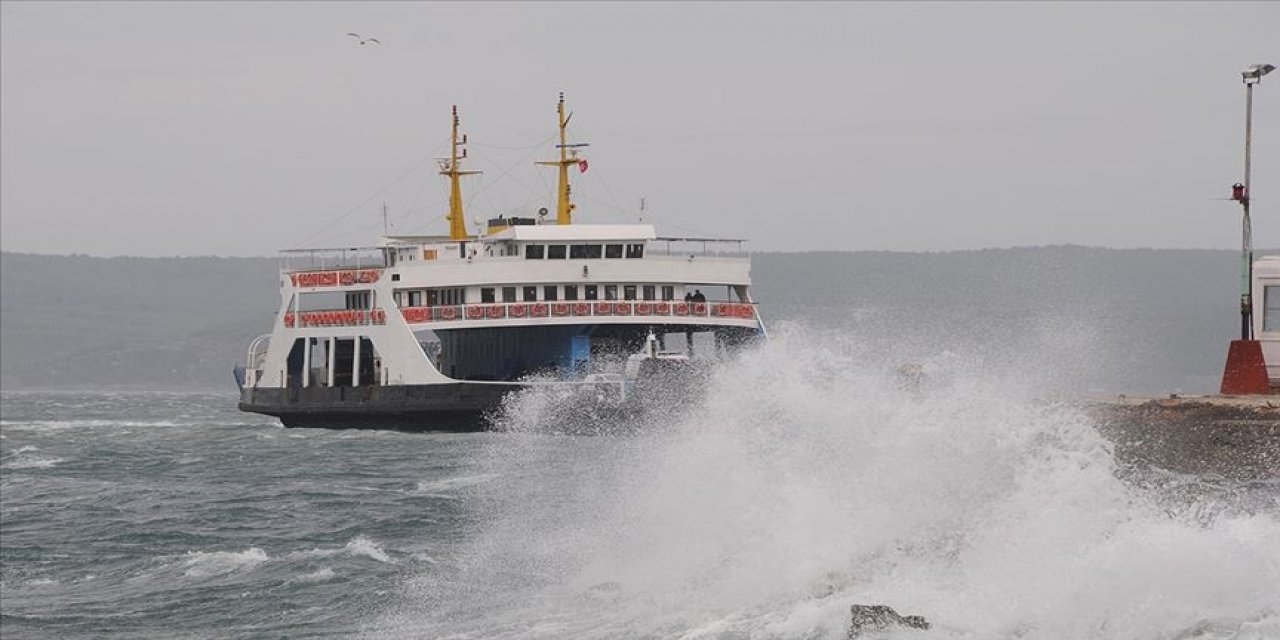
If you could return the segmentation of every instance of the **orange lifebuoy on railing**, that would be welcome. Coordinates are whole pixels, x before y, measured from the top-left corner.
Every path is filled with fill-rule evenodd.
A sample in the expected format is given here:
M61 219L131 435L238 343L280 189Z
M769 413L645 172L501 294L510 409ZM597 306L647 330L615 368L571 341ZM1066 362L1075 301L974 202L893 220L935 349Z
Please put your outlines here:
M637 302L634 306L634 310L636 315L642 315L647 316L651 314L652 308L651 304L647 302Z
M737 312L740 318L748 319L754 317L755 314L754 309L751 304L742 304L738 306Z
M659 302L654 305L654 312L659 315L669 315L671 311L671 304L667 302Z
M632 304L625 302L620 302L614 304L614 313L617 315L631 315L632 311Z
M534 317L544 317L548 315L548 305L544 303L535 303L530 306L530 315Z
M591 315L591 306L589 303L582 302L578 303L574 303L573 310L574 315L581 316Z
M693 315L698 315L703 316L707 315L707 305L701 302L697 302L692 304L692 311Z
M505 310L501 305L490 305L484 314L490 319L500 319L506 315Z
M551 311L554 316L565 316L569 314L570 310L570 306L566 303L555 303L551 305Z
M716 315L721 316L728 316L733 315L734 312L731 304L727 303L720 303L715 305Z
M521 318L525 317L528 310L527 305L525 304L516 303L508 306L508 314L510 317Z
M674 304L674 313L681 316L688 315L689 311L689 304L684 302L679 302Z
M612 311L613 305L609 302L597 302L594 306L594 313L597 315L609 315Z
M385 324L385 311L381 309L375 309L372 314L372 320L374 324Z
M450 321L455 319L457 314L456 308L451 306L438 308L438 315L440 320Z
M295 323L295 317L293 313L285 313L283 320L285 327L293 327Z

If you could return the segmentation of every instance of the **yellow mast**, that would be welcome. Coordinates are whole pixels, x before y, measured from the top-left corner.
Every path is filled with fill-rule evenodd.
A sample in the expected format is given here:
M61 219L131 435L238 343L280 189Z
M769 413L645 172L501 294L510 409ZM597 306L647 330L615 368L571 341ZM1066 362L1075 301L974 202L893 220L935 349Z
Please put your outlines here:
M559 95L558 109L559 142L558 146L560 154L559 160L537 162L538 165L558 166L559 170L557 213L557 223L561 225L567 225L572 223L572 213L576 206L571 200L571 189L569 179L569 167L582 161L578 156L578 148L588 146L587 143L568 143L566 137L567 125L573 114L565 115L565 106L564 95L562 91Z
M450 224L450 237L454 240L464 240L469 237L464 216L460 177L464 175L480 174L480 171L461 171L459 165L459 161L467 157L465 148L461 149L461 155L459 155L460 147L468 142L465 133L459 141L459 120L456 104L452 111L452 129L450 158L442 160L440 174L450 177L450 197L449 201L450 211L448 217Z

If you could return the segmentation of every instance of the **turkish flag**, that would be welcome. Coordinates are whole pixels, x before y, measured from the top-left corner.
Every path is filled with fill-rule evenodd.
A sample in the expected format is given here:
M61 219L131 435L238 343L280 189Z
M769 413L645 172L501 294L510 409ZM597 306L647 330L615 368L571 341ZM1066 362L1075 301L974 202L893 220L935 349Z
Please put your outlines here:
M588 161L585 159L580 159L578 162L578 167L581 173L585 173L588 168Z

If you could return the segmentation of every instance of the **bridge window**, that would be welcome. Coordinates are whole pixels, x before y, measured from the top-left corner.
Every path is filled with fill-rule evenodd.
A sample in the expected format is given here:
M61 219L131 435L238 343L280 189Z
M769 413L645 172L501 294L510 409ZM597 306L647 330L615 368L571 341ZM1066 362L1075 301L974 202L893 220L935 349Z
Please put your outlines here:
M547 259L566 259L566 245L549 245L547 248Z
M371 308L371 302L372 296L370 291L357 291L355 292L347 292L345 295L345 309L367 309Z
M483 287L481 290L481 303L493 303L496 301L495 296L495 289L492 287Z
M575 244L569 246L570 258L577 259L599 259L601 256L601 245Z
M446 305L454 305L465 304L466 300L465 292L465 288L448 288L437 290L429 290L427 302L429 306L435 306L439 304Z
M643 292L643 299L647 301L655 300L655 285L644 285L642 290Z
M668 285L662 286L662 299L668 301L674 300L675 296L674 291L674 286Z
M1266 286L1264 289L1263 322L1262 331L1267 332L1280 332L1280 286Z
M598 300L598 290L597 285L584 285L584 300Z
M349 306L354 292L332 291L321 291L319 292L302 292L297 297L298 311L331 310L354 308Z
M636 299L637 287L634 285L625 285L623 289L623 299L628 301Z
M423 292L420 290L412 290L408 292L408 307L417 307L422 306L422 302Z
M575 285L566 285L564 288L564 299L567 301L576 301L578 298L578 287Z
M525 246L525 255L526 259L543 259L544 257L545 246L538 244L530 244Z
M523 286L523 300L527 302L537 301L537 286Z
M503 302L505 303L516 302L516 287L503 287L502 292Z
M605 300L617 300L618 290L618 286L610 284L611 285L605 285Z
M558 298L558 290L557 286L553 285L544 286L544 292L543 299L546 301L556 301Z
M620 244L609 244L605 246L605 258L613 259L618 258L622 258L623 252L623 246Z
M644 244L628 244L626 248L626 259L643 258L644 248Z

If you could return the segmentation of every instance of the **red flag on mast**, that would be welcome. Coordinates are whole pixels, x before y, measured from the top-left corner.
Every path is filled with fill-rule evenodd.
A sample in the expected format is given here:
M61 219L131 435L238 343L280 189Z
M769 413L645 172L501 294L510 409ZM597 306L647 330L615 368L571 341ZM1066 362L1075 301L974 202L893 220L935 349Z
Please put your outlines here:
M578 162L578 167L581 173L585 173L588 168L588 161L585 159L580 159Z

